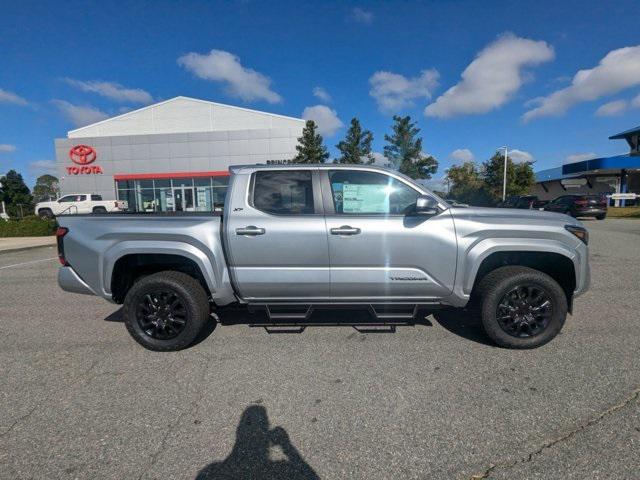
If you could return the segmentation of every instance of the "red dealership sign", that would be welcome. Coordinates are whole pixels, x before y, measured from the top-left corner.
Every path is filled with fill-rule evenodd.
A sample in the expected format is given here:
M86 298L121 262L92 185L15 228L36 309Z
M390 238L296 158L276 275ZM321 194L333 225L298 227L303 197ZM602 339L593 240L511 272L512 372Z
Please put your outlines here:
M96 165L88 165L95 161L97 157L97 153L93 147L86 145L76 145L71 148L69 152L69 157L72 162L76 163L79 167L74 166L66 167L67 173L71 175L88 174L102 174L103 172L100 166Z

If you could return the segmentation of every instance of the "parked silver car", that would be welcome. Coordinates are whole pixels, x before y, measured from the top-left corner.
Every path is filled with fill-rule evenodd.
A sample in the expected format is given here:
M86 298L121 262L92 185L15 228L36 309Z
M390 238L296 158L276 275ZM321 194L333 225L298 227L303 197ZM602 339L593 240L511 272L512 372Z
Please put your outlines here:
M574 298L585 291L589 285L588 234L579 221L566 215L534 211L452 207L428 190L399 173L370 166L306 165L244 166L233 168L223 213L74 215L59 217L58 241L60 261L59 284L66 291L95 295L122 304L127 329L140 344L154 350L174 350L188 347L210 319L211 310L238 304L265 308L273 325L309 325L311 312L315 307L358 305L369 307L381 322L408 321L417 309L464 308L477 313L488 335L499 345L512 348L533 348L552 340L561 329Z

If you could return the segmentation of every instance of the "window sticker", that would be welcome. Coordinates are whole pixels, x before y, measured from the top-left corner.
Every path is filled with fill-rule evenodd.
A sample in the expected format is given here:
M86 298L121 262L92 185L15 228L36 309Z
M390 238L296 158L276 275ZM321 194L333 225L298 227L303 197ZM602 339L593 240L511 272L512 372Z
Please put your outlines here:
M386 186L378 184L369 185L355 184L345 184L342 186L343 206L342 213L389 213L389 192Z

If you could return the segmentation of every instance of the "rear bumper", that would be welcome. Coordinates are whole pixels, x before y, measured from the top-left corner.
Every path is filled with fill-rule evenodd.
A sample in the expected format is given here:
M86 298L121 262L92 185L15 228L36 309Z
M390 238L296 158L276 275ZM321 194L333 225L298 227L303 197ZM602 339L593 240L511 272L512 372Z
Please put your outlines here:
M606 215L607 211L607 209L597 208L586 208L584 209L577 209L575 210L576 216L593 216Z
M58 283L62 290L73 293L89 295L97 295L76 273L71 267L63 266L58 269Z

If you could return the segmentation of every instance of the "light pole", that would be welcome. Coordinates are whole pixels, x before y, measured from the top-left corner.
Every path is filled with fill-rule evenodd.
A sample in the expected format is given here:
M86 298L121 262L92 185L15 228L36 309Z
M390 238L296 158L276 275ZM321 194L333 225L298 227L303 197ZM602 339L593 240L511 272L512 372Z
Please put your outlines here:
M507 146L503 146L498 148L498 150L503 149L504 149L504 163L503 184L503 188L502 201L504 202L506 198L506 193L507 175L508 153L508 148Z

